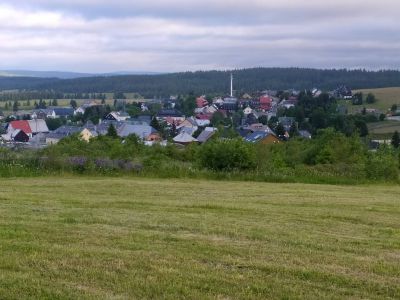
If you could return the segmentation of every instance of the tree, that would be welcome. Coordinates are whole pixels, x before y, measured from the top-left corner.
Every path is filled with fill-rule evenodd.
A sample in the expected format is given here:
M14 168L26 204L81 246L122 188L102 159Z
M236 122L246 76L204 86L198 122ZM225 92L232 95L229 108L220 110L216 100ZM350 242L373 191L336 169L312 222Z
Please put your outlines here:
M368 135L369 133L368 128L366 122L362 120L359 120L355 122L355 124L359 132L360 137L364 137Z
M70 106L74 109L76 109L78 105L77 104L76 100L72 99L70 101Z
M275 133L279 138L283 138L284 137L286 132L284 126L280 123L276 126Z
M107 133L106 135L113 138L119 137L118 136L116 129L112 123L108 128Z
M243 139L224 139L226 140L217 139L203 145L196 154L197 160L201 166L210 169L219 171L222 170L240 170L251 169L256 166L256 155L254 145L250 143L246 143Z
M296 122L293 122L291 126L289 131L289 135L291 138L299 135L298 128L298 126Z
M370 93L369 92L366 98L366 103L371 104L372 104L376 102L376 98L374 94Z
M211 119L211 123L214 127L218 127L219 125L223 125L225 117L223 113L219 111L218 111L214 113Z
M392 138L391 143L394 148L398 149L400 145L400 136L398 131L396 130L393 135Z
M355 93L353 97L352 104L355 105L362 105L363 103L363 93L361 92L357 92L359 93Z
M53 99L52 104L52 106L58 106L58 100L57 99Z
M268 124L268 117L267 115L263 115L259 117L258 120L261 124L266 125Z
M16 112L18 111L19 107L20 106L18 101L14 101L13 106L13 111Z
M161 127L161 126L159 122L155 116L154 115L150 123L151 128L152 127L158 131L160 131Z
M391 107L391 112L394 113L396 112L398 107L397 104L393 104Z

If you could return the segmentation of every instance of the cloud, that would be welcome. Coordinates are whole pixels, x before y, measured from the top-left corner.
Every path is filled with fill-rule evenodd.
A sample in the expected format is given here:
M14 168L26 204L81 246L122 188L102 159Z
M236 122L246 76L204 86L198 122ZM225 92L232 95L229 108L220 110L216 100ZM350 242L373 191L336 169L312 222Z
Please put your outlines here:
M2 25L0 31L0 58L5 68L74 70L88 72L102 72L120 70L177 71L204 69L219 69L260 66L346 67L385 68L400 68L400 60L397 54L400 49L400 22L397 18L397 11L400 7L400 3L391 0L373 1L367 0L307 1L283 0L279 1L249 0L201 1L155 0L151 2L142 0L130 1L114 0L112 5L106 0L67 1L30 0L14 0L0 5L0 21Z

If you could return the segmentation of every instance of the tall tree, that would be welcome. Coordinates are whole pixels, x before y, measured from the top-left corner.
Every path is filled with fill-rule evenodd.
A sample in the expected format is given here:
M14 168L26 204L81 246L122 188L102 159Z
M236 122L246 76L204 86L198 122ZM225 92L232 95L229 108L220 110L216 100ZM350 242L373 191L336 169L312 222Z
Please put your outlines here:
M77 106L77 101L73 99L71 99L70 102L70 106L74 109L76 109L78 105Z
M109 126L107 132L107 136L114 138L118 137L117 131L113 124L109 124L111 125Z
M400 145L400 136L398 131L395 131L392 137L391 143L394 148L398 149Z

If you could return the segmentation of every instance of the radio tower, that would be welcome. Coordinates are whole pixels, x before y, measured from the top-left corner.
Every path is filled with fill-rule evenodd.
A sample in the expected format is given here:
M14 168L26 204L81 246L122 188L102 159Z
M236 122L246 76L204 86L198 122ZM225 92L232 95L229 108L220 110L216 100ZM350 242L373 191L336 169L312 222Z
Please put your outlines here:
M232 99L233 95L233 75L231 72L231 79L230 92L230 96Z

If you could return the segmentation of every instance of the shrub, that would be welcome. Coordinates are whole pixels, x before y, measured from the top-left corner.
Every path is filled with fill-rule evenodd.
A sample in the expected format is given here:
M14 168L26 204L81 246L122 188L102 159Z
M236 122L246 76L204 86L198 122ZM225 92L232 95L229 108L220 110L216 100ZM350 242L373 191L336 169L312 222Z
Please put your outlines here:
M253 145L247 143L240 139L233 139L231 140L217 140L204 144L196 153L197 160L200 166L208 169L220 171L221 170L242 170L251 169L256 166L256 160L255 149Z

